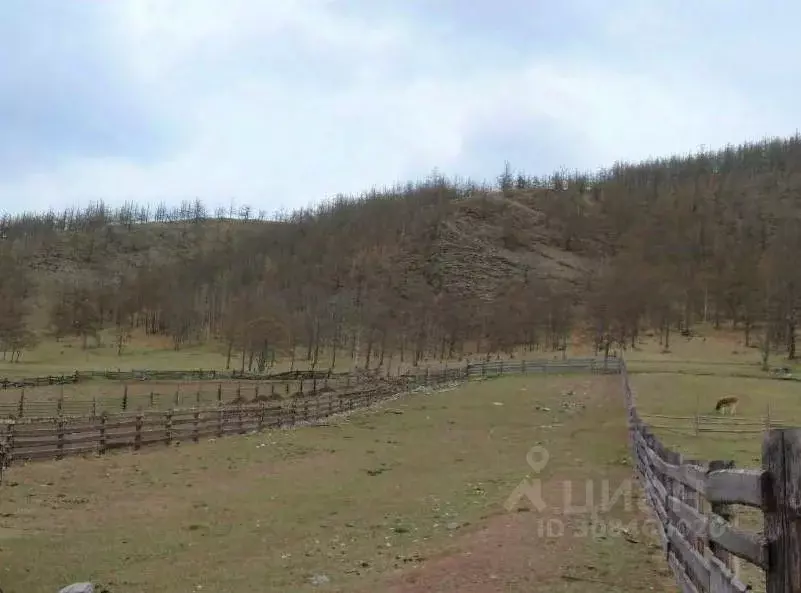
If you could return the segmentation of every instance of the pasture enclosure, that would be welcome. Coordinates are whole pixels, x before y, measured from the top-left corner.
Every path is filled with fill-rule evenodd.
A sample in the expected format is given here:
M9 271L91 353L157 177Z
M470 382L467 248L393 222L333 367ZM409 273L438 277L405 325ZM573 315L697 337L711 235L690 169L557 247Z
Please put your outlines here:
M224 404L219 383L217 389L216 405L208 406L192 393L188 399L191 406L112 413L98 410L94 401L90 413L68 414L71 409L63 399L55 402L57 414L50 416L18 417L0 425L0 437L5 442L7 462L42 459L58 459L71 455L101 454L113 449L130 448L137 450L147 445L164 444L259 431L269 428L286 427L320 420L331 415L368 406L399 393L423 386L435 386L454 381L488 378L509 374L560 374L568 372L619 373L621 361L615 357L604 360L584 359L557 361L503 361L435 370L427 369L392 380L388 379L352 388L350 376L344 378L346 388L299 393L289 398L258 398L260 383L251 385L255 401L247 401L242 384L236 386L236 404ZM181 404L181 400L177 397L167 403ZM126 388L124 401L131 397Z
M798 499L801 487L801 429L770 429L764 438L762 450L762 467L758 469L736 469L730 460L703 461L687 459L661 442L639 414L624 363L621 369L628 418L631 453L648 502L663 528L659 532L667 560L682 591L686 593L724 593L743 592L753 589L740 579L740 558L764 572L765 592L770 593L799 593L801 589L801 526L797 521ZM732 505L742 505L760 510L763 517L763 533L750 532L740 528Z
M617 372L618 359L602 360L587 358L564 360L530 360L495 361L437 368L419 368L398 376L388 374L383 378L376 372L348 373L332 373L317 371L297 371L267 375L254 375L198 370L155 371L143 370L128 372L103 371L74 373L68 376L72 381L61 383L50 377L31 378L8 383L15 386L0 391L0 418L17 419L62 416L96 416L102 413L116 413L157 410L161 411L281 400L297 394L312 394L332 389L338 391L389 381L399 385L426 383L444 376L453 379L489 377L507 373L590 372Z
M199 591L235 591L246 593L345 591L352 593L431 591L525 591L529 593L607 593L611 590L673 591L659 549L612 536L600 541L579 535L588 517L563 518L556 503L546 514L505 510L503 503L529 470L526 452L537 440L546 439L555 457L543 479L559 488L565 479L578 484L602 474L617 484L630 477L632 468L619 462L627 455L625 416L621 414L619 376L558 371L448 384L444 390L424 389L333 422L290 430L273 430L173 447L153 445L134 454L121 453L18 464L7 474L0 503L0 535L3 539L4 592L56 591L66 583L89 579L115 593ZM539 530L547 517L566 521L566 537L546 539ZM608 513L622 525L642 516L639 509L616 504ZM316 574L329 577L327 586L312 583Z
M59 459L70 455L102 454L115 449L129 449L138 450L146 446L158 444L170 445L184 441L198 441L205 438L217 438L233 434L244 434L269 428L289 427L316 421L331 415L369 406L396 393L390 386L294 399L288 405L273 405L265 403L163 411L150 411L133 414L120 414L78 418L58 417L50 419L35 419L28 422L1 425L0 436L5 439L7 464L17 460Z

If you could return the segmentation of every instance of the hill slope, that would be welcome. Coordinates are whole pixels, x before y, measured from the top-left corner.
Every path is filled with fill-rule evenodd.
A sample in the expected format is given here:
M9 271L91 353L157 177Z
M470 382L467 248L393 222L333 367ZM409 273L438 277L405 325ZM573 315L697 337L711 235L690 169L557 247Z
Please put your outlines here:
M365 364L382 364L386 352L418 359L425 353L457 354L464 349L499 350L521 344L558 349L574 329L584 331L601 347L631 343L645 325L666 334L702 319L740 324L748 336L759 325L766 352L780 347L795 356L795 328L801 301L801 273L790 264L801 245L801 139L793 138L689 157L618 166L595 177L541 180L503 173L498 190L456 185L441 178L349 199L339 198L312 211L298 211L278 221L209 219L197 203L171 213L162 207L153 214L132 206L113 213L104 208L3 220L0 261L0 338L8 351L20 351L45 330L57 336L78 335L85 340L104 328L114 328L122 344L131 330L170 336L176 348L195 341L218 340L256 366L303 345L307 357L348 355Z

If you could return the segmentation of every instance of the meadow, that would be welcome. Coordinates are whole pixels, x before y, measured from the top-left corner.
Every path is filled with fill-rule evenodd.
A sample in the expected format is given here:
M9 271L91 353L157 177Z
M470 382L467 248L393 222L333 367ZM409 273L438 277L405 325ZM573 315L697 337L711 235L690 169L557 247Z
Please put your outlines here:
M69 582L91 579L116 592L150 591L387 591L391 593L517 591L672 591L675 587L655 538L644 529L615 534L598 527L617 519L627 525L647 525L648 514L615 507L598 517L562 514L566 485L605 480L620 484L631 478L619 376L555 376L529 375L474 381L438 392L415 394L317 426L206 440L202 443L14 466L5 476L0 511L1 586L6 593L55 590ZM758 467L764 419L793 424L801 420L798 382L774 379L759 369L759 351L742 347L735 333L706 329L704 339L674 338L669 354L651 337L625 354L640 409L664 441L693 459L732 459L741 467ZM509 511L503 506L523 479L543 478L547 510L522 507ZM177 357L160 366L161 350L155 349L128 357L130 368L193 368ZM95 397L119 397L120 383L96 381L63 389L95 389ZM716 400L729 394L741 399L736 417L714 418ZM548 465L537 474L527 463L527 451L537 444L550 453ZM32 376L57 367L46 360L46 348L41 360L31 356ZM561 525L562 536L542 532L549 520ZM760 528L745 512L741 524L756 531ZM58 398L61 387L47 387L41 393ZM188 400L203 381L184 389ZM568 355L587 354L586 349L574 348ZM518 353L537 359L546 353ZM588 534L588 520L597 528Z
M507 511L503 504L523 478L534 477L525 456L538 443L552 454L541 474L546 499L558 508L563 482L606 478L623 481L630 476L618 376L532 376L471 382L447 391L410 395L372 411L359 412L325 426L225 438L194 445L31 464L12 468L5 477L0 505L0 543L3 555L2 586L6 593L55 590L69 582L91 578L117 593L140 591L386 591L395 593L421 591L608 591L610 586L630 590L672 590L658 547L647 535L582 534L579 524L587 517L559 515L559 508L527 512ZM562 521L568 535L549 538L541 526L550 516ZM612 514L627 523L641 516L636 509L614 508Z

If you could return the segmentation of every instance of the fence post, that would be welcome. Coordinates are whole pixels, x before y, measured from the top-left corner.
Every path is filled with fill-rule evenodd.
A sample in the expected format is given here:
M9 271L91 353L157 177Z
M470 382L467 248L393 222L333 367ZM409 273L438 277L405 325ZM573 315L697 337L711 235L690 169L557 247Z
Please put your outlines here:
M99 454L103 454L106 452L107 444L106 419L106 414L104 413L100 418L100 425L99 430L100 434L99 439L99 446L98 450Z
M217 400L218 406L223 404L222 403L222 384L218 382L217 395Z
M121 406L123 411L127 410L128 398L128 385L124 383L124 391L122 401L122 406Z
M199 411L195 410L193 414L193 435L192 437L194 442L197 443L199 440Z
M683 502L703 516L702 499L697 491L687 486L684 486L683 498ZM700 525L694 523L688 526L690 529L690 540L693 544L693 546L703 557L704 553L705 545ZM692 459L684 459L683 463L690 466L699 467L703 467L704 462Z
M63 457L65 435L64 434L64 421L63 417L59 414L57 421L57 459L62 459Z
M764 535L770 546L769 553L769 567L766 573L766 593L801 593L801 523L798 518L801 495L801 428L792 429L775 429L768 432L763 441L762 456L762 469L766 472L762 484L764 511Z
M143 416L140 412L136 417L135 431L134 448L135 450L139 450L141 448L142 440Z
M172 423L173 410L169 410L165 412L165 444L169 446L171 444L173 436Z
M20 418L24 417L24 409L25 393L24 386L21 390L21 393L19 401L18 414L17 416Z
M8 425L8 428L6 440L6 446L5 461L6 467L10 466L13 461L15 444L16 421L12 420L11 424Z
M765 432L769 432L771 429L771 423L770 406L770 402L769 399L766 403L765 429Z
M718 559L734 574L738 574L739 561L735 557L712 541L709 541L709 548ZM710 503L711 512L719 516L730 524L735 525L736 518L732 508L730 505L718 503ZM733 461L717 460L713 460L709 462L707 474L719 470L728 469L732 469L736 466Z

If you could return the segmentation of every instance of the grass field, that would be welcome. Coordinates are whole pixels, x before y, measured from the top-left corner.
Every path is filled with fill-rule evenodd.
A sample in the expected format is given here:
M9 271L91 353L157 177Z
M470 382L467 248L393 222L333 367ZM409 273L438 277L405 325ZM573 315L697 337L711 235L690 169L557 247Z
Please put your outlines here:
M772 425L801 426L801 381L777 379L762 371L759 350L742 346L741 336L726 332L708 331L706 342L696 339L689 342L681 338L674 340L669 354L662 353L658 343L652 342L626 356L632 385L635 390L638 409L663 443L680 452L688 459L734 461L738 468L761 468L762 437L768 418ZM740 527L755 532L762 531L762 515L759 511L735 505ZM735 416L720 416L714 410L717 400L732 395L740 399ZM765 591L762 571L743 563L743 578L754 586L754 592ZM801 366L776 354L771 361L771 367L789 367L795 377L801 376Z
M587 517L558 517L569 525L567 535L553 538L541 533L543 519L559 513L549 507L543 512L507 512L502 505L521 479L533 476L525 455L534 444L546 446L552 457L540 474L549 506L558 501L563 480L626 479L630 476L618 377L558 377L526 376L475 382L447 392L409 396L371 412L365 411L328 426L265 433L179 447L13 467L5 477L0 504L0 585L6 593L50 592L72 581L94 579L116 593L148 591L299 592L318 590L350 592L517 592L672 591L659 550L647 536L584 535L574 528ZM636 510L613 508L612 515L626 521L640 516Z
M525 460L528 448L541 442L553 455L545 473L546 490L558 498L561 481L629 478L618 378L525 376L473 383L443 394L409 396L380 413L360 413L337 425L223 439L217 442L94 459L73 459L14 468L7 478L0 510L3 591L53 591L67 582L91 578L107 584L112 591L328 591L412 593L431 590L460 592L675 590L658 549L643 535L633 543L622 537L543 537L543 513L506 513L502 504L521 479L532 473ZM649 415L661 439L692 459L732 459L741 467L759 466L762 416L790 424L801 424L801 383L775 380L760 370L759 351L741 346L739 334L705 330L706 340L675 337L667 354L654 338L625 353L641 412ZM21 376L86 368L223 368L222 354L202 349L179 351L143 342L119 360L110 349L54 353L48 343L22 363L0 367ZM728 394L741 399L737 417L706 421L725 432L694 432L694 416L711 414L716 400ZM64 387L97 395L118 401L123 387L110 381ZM181 398L208 398L204 384L179 386ZM743 513L742 526L759 530L758 515ZM172 402L175 385L160 381L157 392L168 391ZM61 388L42 388L44 397L59 398ZM744 576L760 588L758 572L746 570ZM315 586L309 579L324 574L329 582ZM771 365L797 368L776 356ZM574 348L570 356L592 354L585 349ZM525 357L549 357L554 353L532 352ZM574 526L581 518L558 518Z
M141 369L164 370L190 369L221 370L226 368L227 359L225 346L217 342L200 345L187 345L175 352L170 339L136 333L119 357L112 335L103 332L99 346L90 340L88 349L83 350L79 339L64 339L59 342L49 339L43 340L36 348L25 352L19 362L13 363L0 359L0 376L9 378L69 374L75 371L100 370L126 370ZM421 367L440 367L446 362L453 365L482 361L487 356L471 352L462 357L442 361L436 356L427 357L420 363ZM403 363L397 354L384 360L384 369L396 373L399 366L402 371L411 368L409 352ZM354 364L346 349L339 349L334 370L338 372L351 370ZM561 358L561 354L548 351L527 352L525 348L519 348L515 353L516 357L551 358ZM295 358L295 369L306 369L310 367L306 350L298 347ZM277 360L270 372L282 372L290 369L291 359L285 354ZM318 370L331 368L331 353L323 350L317 365ZM239 370L241 366L241 354L234 351L230 366L234 370ZM586 355L586 349L576 346L567 351L569 356ZM373 357L370 367L375 367L379 359ZM363 366L365 362L363 354L358 365ZM497 356L507 359L507 355L493 355L493 360Z
M265 396L289 398L301 390L301 381L220 380L178 381L134 381L124 382L96 379L73 384L18 388L0 389L0 417L8 414L18 417L20 400L23 396L23 416L30 417L55 415L59 399L63 399L63 414L68 415L85 415L92 411L113 413L123 411L135 411L153 409L177 409L217 405L218 400L224 403L231 403L240 398L251 403L256 398ZM333 379L328 382L321 381L317 383L318 390L327 385L332 389L348 389L347 380ZM307 393L313 390L315 382L307 380L303 382L303 392Z

